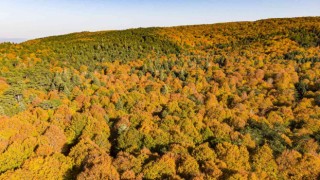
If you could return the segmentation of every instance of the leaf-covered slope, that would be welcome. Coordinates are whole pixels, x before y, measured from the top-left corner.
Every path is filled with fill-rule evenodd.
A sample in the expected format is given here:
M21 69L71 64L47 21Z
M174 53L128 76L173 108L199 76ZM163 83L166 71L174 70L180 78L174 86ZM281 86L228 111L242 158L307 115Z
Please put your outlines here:
M270 19L253 22L225 23L219 24L160 28L133 29L121 31L86 32L38 39L19 44L0 43L0 179L98 179L247 179L318 179L320 174L320 116L320 17L307 17L306 18Z
M120 31L113 31L97 32L93 33L89 32L77 33L67 35L51 37L32 41L26 43L36 48L49 47L60 61L67 61L68 64L77 67L84 64L93 68L96 63L111 62L118 60L125 62L141 58L145 58L149 55L156 54L160 55L171 54L179 54L180 49L176 44L165 38L160 36L155 32L157 28L150 28L146 29L136 29Z

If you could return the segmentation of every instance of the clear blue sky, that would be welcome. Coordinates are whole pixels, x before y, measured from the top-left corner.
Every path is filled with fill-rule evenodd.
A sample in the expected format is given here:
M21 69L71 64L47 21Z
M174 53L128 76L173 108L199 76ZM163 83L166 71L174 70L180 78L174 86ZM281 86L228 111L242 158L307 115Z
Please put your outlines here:
M318 16L320 16L320 0L0 0L0 38L33 38L83 31L91 31L121 29L141 27L160 26L168 26L194 24L204 24L220 22L255 20L276 17Z

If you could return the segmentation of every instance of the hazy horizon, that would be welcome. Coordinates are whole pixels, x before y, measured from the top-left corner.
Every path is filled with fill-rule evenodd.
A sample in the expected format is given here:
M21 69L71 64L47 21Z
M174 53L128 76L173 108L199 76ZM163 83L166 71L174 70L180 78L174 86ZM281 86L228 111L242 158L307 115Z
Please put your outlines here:
M15 43L19 43L29 40L25 38L4 38L0 37L0 43L7 42Z
M299 0L271 0L267 2L258 2L251 0L246 0L242 1L232 0L222 2L217 0L201 0L197 1L187 0L183 1L179 0L166 1L166 0L151 1L123 0L119 1L111 0L107 1L97 0L81 0L77 1L73 0L68 1L64 0L49 0L45 1L29 0L4 0L0 2L0 41L4 39L22 39L24 40L50 36L86 31L117 30L144 27L156 27L219 23L223 22L246 21L252 21L271 18L284 18L312 16L319 16L320 1L312 0L303 1Z

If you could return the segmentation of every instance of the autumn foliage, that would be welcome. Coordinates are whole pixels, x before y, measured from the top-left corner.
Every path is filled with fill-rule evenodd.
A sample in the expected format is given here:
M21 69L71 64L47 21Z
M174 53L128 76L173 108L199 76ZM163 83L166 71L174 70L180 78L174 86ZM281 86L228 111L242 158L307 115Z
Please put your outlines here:
M109 31L76 33L33 40L20 44L0 43L0 179L218 179L320 179L320 17L306 17L306 18L272 19L250 22L246 22L164 28L133 29L121 31Z

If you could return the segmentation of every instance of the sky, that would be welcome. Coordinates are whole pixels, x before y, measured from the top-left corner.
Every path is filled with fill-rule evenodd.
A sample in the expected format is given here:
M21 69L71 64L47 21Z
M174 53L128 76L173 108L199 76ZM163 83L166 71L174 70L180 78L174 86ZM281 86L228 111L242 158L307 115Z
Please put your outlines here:
M240 21L250 21L269 18L311 16L320 16L320 0L0 0L0 39L20 38L29 39L69 33L85 31L114 30L143 27L188 25L195 24L209 24L221 22Z

